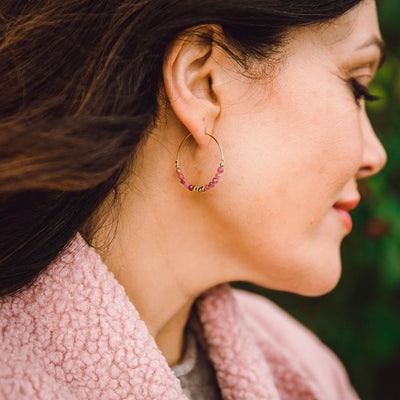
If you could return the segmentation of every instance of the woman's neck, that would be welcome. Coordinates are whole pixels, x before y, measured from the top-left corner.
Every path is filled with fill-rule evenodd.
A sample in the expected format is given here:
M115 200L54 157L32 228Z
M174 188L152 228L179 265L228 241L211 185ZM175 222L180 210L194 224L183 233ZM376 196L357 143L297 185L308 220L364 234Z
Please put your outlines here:
M127 295L138 311L168 363L172 365L179 361L182 351L184 331L193 303L198 296L210 288L221 283L236 280L232 247L226 243L227 237L214 226L211 235L208 221L211 217L208 209L200 206L196 197L188 197L177 182L173 167L169 172L165 167L170 159L162 159L159 154L164 154L168 158L173 151L160 151L158 140L150 140L146 144L148 157L136 157L143 162L133 168L138 174L132 174L130 179L120 191L123 195L118 203L118 207L110 211L112 196L103 203L94 219L100 222L91 241L104 262L124 288ZM171 179L171 191L167 193L159 189L162 183ZM160 156L151 157L152 147L156 147L154 153ZM172 128L168 135L176 134Z

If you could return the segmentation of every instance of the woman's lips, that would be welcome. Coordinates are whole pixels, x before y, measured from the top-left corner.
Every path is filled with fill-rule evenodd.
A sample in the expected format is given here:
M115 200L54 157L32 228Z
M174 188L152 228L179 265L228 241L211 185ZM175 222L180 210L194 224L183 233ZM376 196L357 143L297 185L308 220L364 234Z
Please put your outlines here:
M343 222L348 232L351 232L352 228L352 219L348 211L347 211L343 209L334 207L335 211L336 211Z
M349 211L350 211L356 208L360 201L359 197L349 201L339 201L335 203L333 207L343 222L348 232L351 232L353 224L352 223L352 219L349 213Z

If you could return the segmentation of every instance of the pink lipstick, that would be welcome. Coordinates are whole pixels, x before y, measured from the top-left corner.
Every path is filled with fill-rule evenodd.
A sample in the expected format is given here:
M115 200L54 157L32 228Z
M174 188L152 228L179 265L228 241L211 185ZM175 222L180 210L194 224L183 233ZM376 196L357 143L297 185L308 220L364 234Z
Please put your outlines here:
M350 211L356 208L360 201L360 198L358 198L348 201L339 201L335 203L333 207L344 224L349 233L350 232L351 232L353 224L352 223L352 219L349 212Z

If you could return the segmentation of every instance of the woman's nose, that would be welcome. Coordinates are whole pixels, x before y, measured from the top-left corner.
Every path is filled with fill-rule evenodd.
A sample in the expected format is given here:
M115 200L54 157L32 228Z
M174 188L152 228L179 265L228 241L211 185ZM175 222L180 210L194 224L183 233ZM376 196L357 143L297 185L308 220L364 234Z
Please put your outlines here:
M387 155L385 150L381 142L377 137L368 117L365 110L362 117L362 127L364 139L363 155L362 160L359 171L356 177L358 179L363 179L378 173L385 165L387 161Z

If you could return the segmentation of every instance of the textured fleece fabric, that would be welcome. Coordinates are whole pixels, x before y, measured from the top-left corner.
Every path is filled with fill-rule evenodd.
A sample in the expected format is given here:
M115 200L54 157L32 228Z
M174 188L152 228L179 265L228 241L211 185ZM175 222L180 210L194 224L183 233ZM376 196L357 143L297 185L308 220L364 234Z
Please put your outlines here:
M124 290L93 248L78 233L68 246L31 287L13 297L0 298L0 399L14 400L25 399L85 399L186 400L178 379L172 371ZM217 372L217 377L223 398L228 400L348 400L358 398L350 384L344 368L336 356L309 331L270 301L257 295L233 289L226 283L211 289L197 300L196 307L209 354Z

